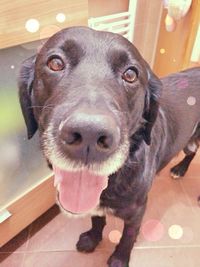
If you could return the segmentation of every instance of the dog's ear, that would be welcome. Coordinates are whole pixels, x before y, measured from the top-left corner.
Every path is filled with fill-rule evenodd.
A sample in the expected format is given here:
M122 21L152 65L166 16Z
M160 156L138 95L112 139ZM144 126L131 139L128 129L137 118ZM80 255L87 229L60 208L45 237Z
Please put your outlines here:
M34 72L35 62L36 56L31 56L33 57L29 58L23 62L21 68L18 81L19 91L19 98L22 111L26 125L27 129L28 139L29 139L34 135L37 130L38 126L33 113L31 98L32 86L33 88Z
M145 101L145 106L143 116L145 120L145 126L143 134L144 136L144 140L148 146L151 142L151 133L152 129L157 117L159 106L159 100L161 95L162 89L162 83L160 79L152 72L149 66L148 66L147 70L148 74L148 87L146 92Z

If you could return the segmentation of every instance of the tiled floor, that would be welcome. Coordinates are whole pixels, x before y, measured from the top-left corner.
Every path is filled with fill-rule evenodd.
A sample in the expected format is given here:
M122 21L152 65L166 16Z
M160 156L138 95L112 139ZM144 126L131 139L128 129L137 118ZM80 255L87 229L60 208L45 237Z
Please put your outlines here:
M200 193L200 154L194 160L189 171L183 179L177 180L172 180L169 176L169 168L180 159L174 159L156 178L149 196L149 200L147 210L142 225L141 232L131 257L130 267L200 267L200 208L198 205L197 199ZM107 221L107 225L104 232L104 239L93 254L84 254L76 252L75 247L76 242L80 233L90 228L90 218L78 219L70 219L61 214L57 206L53 206L50 210L21 233L14 239L0 249L0 266L3 267L100 267L106 267L106 261L116 245L109 240L118 237L122 229L122 222L114 217L109 217Z

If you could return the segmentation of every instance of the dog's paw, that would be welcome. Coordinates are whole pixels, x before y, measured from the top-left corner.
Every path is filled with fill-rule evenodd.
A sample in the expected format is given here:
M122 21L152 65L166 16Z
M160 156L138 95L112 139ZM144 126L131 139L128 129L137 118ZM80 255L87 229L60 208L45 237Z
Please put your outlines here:
M109 267L129 267L129 265L127 261L124 261L120 259L113 255L108 259L108 260L107 262Z
M172 178L174 179L178 179L184 176L187 170L182 166L178 165L174 166L172 169L171 167L170 173Z
M101 238L99 238L95 237L94 233L91 231L87 231L89 232L82 233L79 238L79 240L76 245L77 250L81 252L93 252L101 240Z

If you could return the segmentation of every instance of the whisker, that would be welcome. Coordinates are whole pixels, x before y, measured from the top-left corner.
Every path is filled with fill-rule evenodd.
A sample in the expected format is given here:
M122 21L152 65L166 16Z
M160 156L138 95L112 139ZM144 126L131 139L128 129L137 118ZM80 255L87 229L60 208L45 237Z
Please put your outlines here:
M55 105L33 105L29 108L51 108L55 107Z

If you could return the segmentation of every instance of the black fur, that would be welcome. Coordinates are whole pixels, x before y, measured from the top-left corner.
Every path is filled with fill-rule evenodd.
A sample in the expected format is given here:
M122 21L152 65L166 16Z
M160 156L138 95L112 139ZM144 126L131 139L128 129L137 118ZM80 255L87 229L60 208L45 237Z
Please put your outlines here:
M37 130L38 126L36 121L34 117L32 105L31 96L33 84L34 77L34 73L35 55L27 60L25 60L23 64L23 68L21 68L20 77L18 85L20 90L19 91L19 97L22 110L25 121L27 127L27 131L28 139L32 138L33 134L34 135Z

